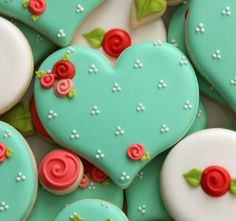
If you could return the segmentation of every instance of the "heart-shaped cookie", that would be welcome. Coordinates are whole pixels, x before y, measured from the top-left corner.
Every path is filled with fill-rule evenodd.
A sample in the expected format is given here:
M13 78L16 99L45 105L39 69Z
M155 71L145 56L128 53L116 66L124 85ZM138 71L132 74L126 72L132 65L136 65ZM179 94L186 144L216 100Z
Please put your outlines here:
M46 36L54 42L60 46L64 46L68 45L71 41L75 31L80 24L86 17L89 14L99 5L101 4L103 0L92 0L88 1L84 0L72 0L68 1L60 0L28 0L8 1L2 0L0 3L0 13L18 19L27 24L38 31Z
M121 55L113 69L106 59L93 49L78 47L74 47L69 59L66 48L58 51L52 55L42 64L37 73L38 77L35 82L35 100L38 113L41 120L46 129L55 141L76 152L81 156L92 162L105 172L118 185L125 188L130 184L140 169L144 167L149 160L171 146L184 136L191 126L195 118L198 107L199 94L197 80L192 66L182 52L167 43L155 42L148 42L132 46Z
M189 54L193 62L202 75L216 88L229 104L235 112L236 110L236 98L235 94L236 88L236 65L234 56L236 48L235 46L236 31L235 27L236 15L235 11L236 9L236 0L215 1L213 5L211 0L199 0L197 1L193 1L190 7L186 25L186 41Z

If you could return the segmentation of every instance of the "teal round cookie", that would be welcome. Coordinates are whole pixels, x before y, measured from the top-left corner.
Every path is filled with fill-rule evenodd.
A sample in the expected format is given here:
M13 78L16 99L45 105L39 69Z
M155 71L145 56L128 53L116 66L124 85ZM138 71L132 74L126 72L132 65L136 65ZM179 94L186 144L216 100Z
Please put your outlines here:
M234 47L234 40L236 37L235 20L236 22L236 3L234 0L216 1L213 5L211 0L199 0L192 2L186 24L186 42L190 57L200 72L220 93L229 104L234 111L236 110L236 99L235 95L236 85L236 77L235 73L236 65L234 55L236 47Z
M38 77L35 81L35 100L38 113L41 120L46 129L55 141L77 153L100 168L118 185L125 188L130 184L138 172L154 157L170 147L185 135L194 121L198 107L199 94L197 81L193 68L183 53L170 44L158 42L148 42L132 46L121 55L114 68L96 50L77 46L73 47L73 52L68 57L67 48L59 50L44 61L37 73Z
M190 6L191 0L187 0L186 3L178 7L172 16L169 24L168 31L168 42L179 48L184 54L188 55L188 53L185 42L185 26L186 14ZM228 107L228 105L226 102L218 92L214 89L213 89L212 85L205 80L201 75L197 73L197 75L199 86L200 91L205 95L209 97L215 101L223 105L224 106Z
M67 206L58 214L54 220L55 221L87 221L91 220L108 221L128 221L126 215L122 212L123 211L114 205L105 201L96 199L84 199L86 200L81 200L73 203Z
M15 1L9 0L2 0L0 3L0 13L10 17L12 17L25 23L31 27L47 37L56 44L60 46L64 46L68 45L72 40L72 38L81 22L97 7L104 1L102 0L92 0L88 1L84 0L70 0L70 2L62 0L19 0Z
M37 170L35 161L32 153L28 145L23 137L12 127L6 123L0 122L0 175L1 179L0 186L0 220L9 221L24 221L29 214L34 204L36 198L37 190Z
M46 190L41 187L39 188L38 193L37 199L35 203L34 207L27 221L52 221L56 216L65 206L70 204L76 201L84 199L99 199L107 201L115 205L120 208L124 207L123 206L123 190L110 181L109 183L105 185L100 183L93 182L91 181L89 185L85 188L79 188L73 192L67 195L62 196L58 196L50 193Z

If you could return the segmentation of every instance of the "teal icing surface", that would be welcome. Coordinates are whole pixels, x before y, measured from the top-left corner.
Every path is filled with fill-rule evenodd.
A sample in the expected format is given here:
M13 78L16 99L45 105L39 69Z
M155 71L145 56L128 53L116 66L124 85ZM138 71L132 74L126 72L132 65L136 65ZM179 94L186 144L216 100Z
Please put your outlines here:
M142 221L147 220L154 221L168 221L172 220L165 207L162 201L161 197L161 193L159 187L159 178L162 165L169 151L167 151L159 155L148 164L143 170L139 172L137 176L131 185L125 191L126 198L127 204L128 217L130 221ZM198 112L195 120L191 128L187 134L188 135L195 132L200 130L205 129L206 125L207 118L205 106L200 99L199 105Z
M71 41L74 34L80 24L97 6L101 4L103 0L72 0L68 1L60 0L46 0L47 6L45 12L40 15L37 21L33 21L31 17L32 15L28 10L28 9L23 7L22 0L18 0L14 1L10 0L8 1L4 0L0 0L0 13L18 19L27 24L33 28L37 30L44 35L60 46L64 46L68 45Z
M187 20L186 41L189 53L194 63L200 72L220 93L227 101L234 111L236 110L236 98L235 94L236 86L236 74L235 76L236 63L234 57L236 47L234 42L236 38L236 31L235 27L236 15L236 1L232 0L216 1L215 0L213 5L211 0L198 0L192 2L189 15Z
M37 183L36 164L28 145L22 136L12 127L6 123L0 122L0 143L4 144L14 152L11 158L6 159L4 162L0 163L0 175L1 179L0 184L0 221L21 221L25 220L31 209L33 205L36 196L37 190Z
M121 55L114 68L99 53L92 49L75 46L70 56L71 62L76 66L76 74L72 81L77 95L71 99L56 97L53 88L47 89L42 88L38 77L35 81L35 100L38 113L42 122L55 141L74 151L100 168L118 185L125 189L130 184L136 175L145 165L148 161L135 161L128 158L127 153L128 147L133 144L142 144L149 154L151 159L173 145L185 135L194 121L198 107L199 94L197 81L193 68L182 52L167 43L153 42L148 42L132 46ZM67 50L66 48L56 52L43 62L39 70L50 70L56 62L62 59ZM49 110L56 112L58 117L52 119L48 119ZM96 156L98 152L104 154L102 158Z
M86 200L81 200L73 203L67 206L58 214L54 220L55 221L78 221L91 221L89 220L98 221L128 221L127 217L126 216L122 211L122 210L112 204L102 200L92 199L84 199ZM77 219L72 218L76 216L80 218Z
M186 4L178 6L178 7L173 15L172 15L168 29L168 42L179 48L183 53L187 55L188 53L185 42L185 16L191 2L191 0L187 0ZM200 91L205 95L216 101L222 105L228 107L228 105L225 101L220 95L201 75L197 73L197 75Z
M50 193L46 190L40 187L38 191L38 196L34 207L28 221L52 221L61 210L67 205L79 200L84 199L99 199L107 201L115 205L120 208L124 207L123 206L123 190L110 181L109 185L103 185L99 183L91 182L87 188L79 188L74 192L67 195L62 196L58 196Z

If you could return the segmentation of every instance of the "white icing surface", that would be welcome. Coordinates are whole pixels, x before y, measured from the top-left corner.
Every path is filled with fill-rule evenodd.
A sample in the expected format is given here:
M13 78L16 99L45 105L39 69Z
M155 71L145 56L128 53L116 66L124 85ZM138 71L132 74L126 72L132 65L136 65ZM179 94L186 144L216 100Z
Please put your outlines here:
M161 190L163 199L170 213L176 221L220 221L224 220L231 221L236 221L236 197L230 194L229 192L220 197L212 197L207 195L200 186L196 188L189 186L183 177L183 174L194 168L200 168L203 170L209 166L216 165L224 167L230 174L232 178L236 178L236 133L230 130L218 129L208 129L194 134L186 138L174 147L165 160L161 173Z
M76 34L71 44L77 44L91 47L81 34L84 34L90 32L96 28L103 28L106 32L112 29L117 28L122 29L129 33L132 41L132 44L150 40L157 40L166 41L166 30L163 21L159 19L139 27L136 29L132 30L129 25L130 23L130 15L131 5L134 0L105 0L103 4L96 9L81 25ZM98 50L112 62L114 62L114 59L110 57L105 53L102 48Z
M28 42L20 31L10 22L0 17L0 86L1 90L0 97L0 114L2 114L9 109L20 100L27 88L30 82L33 72L33 59L31 50Z

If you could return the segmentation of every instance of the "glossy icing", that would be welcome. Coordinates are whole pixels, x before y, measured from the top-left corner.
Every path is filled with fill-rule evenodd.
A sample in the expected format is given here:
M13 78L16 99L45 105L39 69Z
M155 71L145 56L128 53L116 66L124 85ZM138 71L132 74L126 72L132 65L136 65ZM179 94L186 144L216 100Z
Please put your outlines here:
M31 80L33 72L33 60L31 50L27 41L21 32L10 22L5 19L0 17L0 32L2 33L0 36L0 64L1 68L0 77L0 86L1 90L0 99L0 115L7 111L19 101L23 95L27 88ZM22 57L24 58L22 61ZM15 65L8 65L13 64Z
M188 61L178 49L166 43L156 42L148 42L130 47L121 55L114 69L101 55L94 50L81 47L74 47L74 52L70 54L71 62L76 66L76 74L72 81L77 95L71 99L62 99L54 95L53 89L45 90L40 85L39 78L35 82L35 100L39 116L46 129L55 140L92 162L104 171L117 184L125 188L130 184L137 173L149 160L141 161L132 161L127 156L127 149L132 144L138 143L143 144L151 159L180 139L190 128L197 112L199 94L198 87L194 71ZM46 60L39 69L48 70L67 52L66 48L55 53ZM51 119L47 118L49 110L56 112L58 117ZM178 99L168 100L178 93ZM98 152L104 157L97 157ZM154 133L147 133L147 131L157 131ZM143 52L138 56L139 51ZM181 84L181 90L178 89ZM60 129L63 124L63 130Z
M193 188L187 183L183 176L184 173L194 168L199 168L203 170L213 165L221 167L228 171L232 178L236 176L235 161L236 147L235 149L236 133L233 131L222 129L208 129L193 134L184 139L173 148L168 155L163 165L160 178L160 183L163 200L173 218L178 221L196 221L200 220L219 221L227 217L227 220L233 221L236 217L235 212L236 207L235 202L236 198L228 192L220 197L214 197L210 196L203 191L202 188ZM175 191L171 191L173 188L173 179L174 181L174 187Z
M185 42L185 28L184 26L187 15L187 14L191 0L187 0L185 4L179 6L173 14L170 21L168 28L168 42L179 48L183 53L187 55L188 54ZM225 106L229 106L228 105L225 101L220 95L213 87L210 83L208 83L198 72L197 75L200 91L205 95L206 95L216 101Z
M213 1L207 0L201 0L197 1L193 1L191 5L187 21L186 41L189 53L194 63L200 72L220 93L226 100L234 111L236 109L235 86L235 73L234 73L236 65L234 61L234 53L236 48L234 46L234 40L236 36L236 32L234 28L234 23L236 18L236 14L232 12L236 9L236 2L232 0L218 1L211 5ZM224 31L220 32L219 33L220 27L224 27Z
M27 10L29 6L28 4L23 7L22 1L10 1L0 0L0 12L8 16L13 17L22 21L46 36L58 45L60 46L64 46L68 45L71 41L74 34L80 24L96 7L102 3L102 0L92 0L88 1L84 0L73 0L69 2L62 0L46 0L46 8L44 12L38 17L33 17L31 11ZM29 2L37 1L38 2L44 0L30 0ZM28 2L27 0L23 2ZM68 24L68 20L70 21Z
M48 192L44 188L39 188L38 192L38 196L34 207L28 221L52 221L56 216L65 206L82 199L99 199L107 201L121 208L123 207L123 191L117 186L111 182L107 185L100 184L100 183L91 182L88 186L84 188L79 188L72 193L62 196L57 196Z
M54 221L61 221L70 220L74 221L81 220L88 220L95 219L103 221L128 221L127 216L123 213L124 212L114 205L108 202L102 200L92 199L84 199L86 200L81 200L73 203L67 206L55 217Z
M0 187L0 220L6 220L24 221L28 215L34 203L36 197L37 191L37 181L36 164L30 149L28 145L22 136L13 128L6 123L0 122L0 157L1 161L0 166L0 174L1 178ZM9 150L6 152L7 149L1 148L3 145ZM3 156L3 151L5 153Z
M129 25L130 15L130 10L133 0L110 0L106 1L93 12L81 25L79 29L78 29L72 42L72 44L79 45L83 45L88 47L92 47L83 36L83 35L97 28L102 28L107 32L112 29L121 29L127 32L131 39L132 44L139 43L144 41L153 40L159 40L166 41L166 32L165 27L161 19L159 19L151 23L142 26L136 29L131 29ZM114 62L114 58L111 57L101 48L98 50L112 62Z

